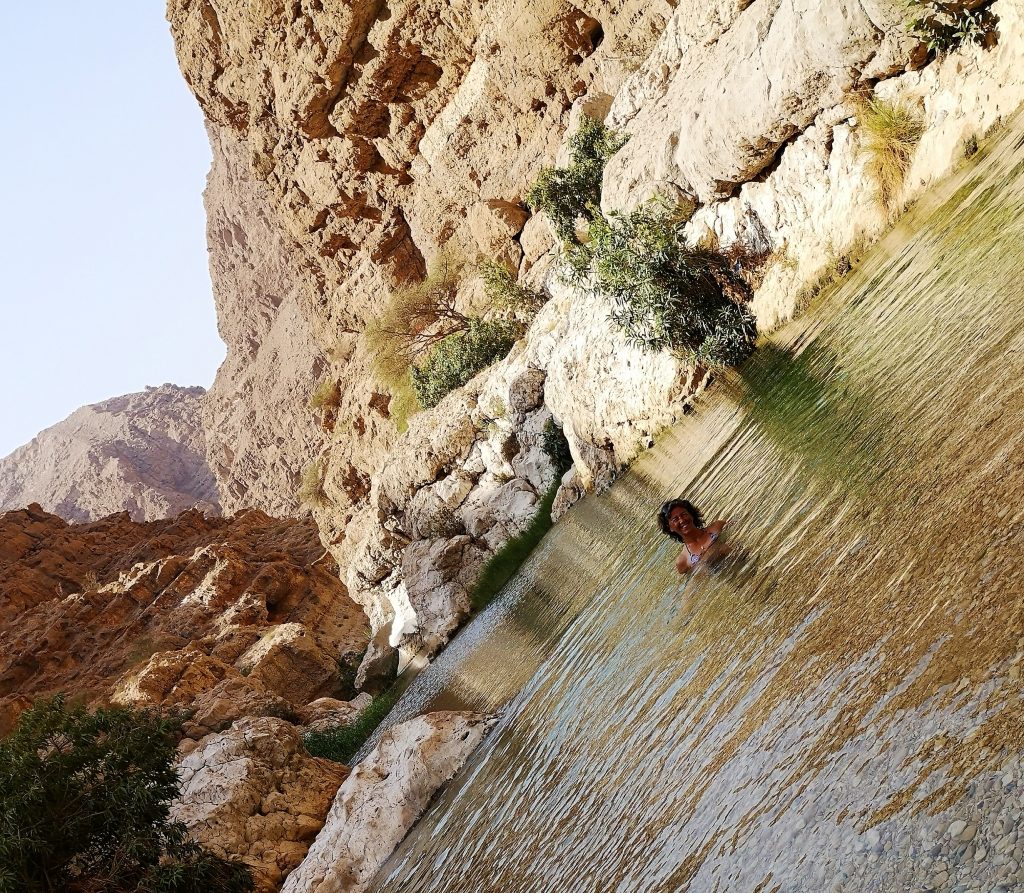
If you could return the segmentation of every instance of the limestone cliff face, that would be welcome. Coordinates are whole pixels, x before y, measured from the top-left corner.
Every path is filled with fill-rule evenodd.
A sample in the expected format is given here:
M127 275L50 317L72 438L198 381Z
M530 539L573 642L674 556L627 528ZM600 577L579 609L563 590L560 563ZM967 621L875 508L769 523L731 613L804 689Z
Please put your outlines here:
M168 13L183 73L209 120L215 160L208 196L213 277L229 358L212 391L206 419L211 423L211 455L227 510L249 505L275 511L292 498L298 474L322 449L327 451L335 530L340 530L368 493L369 481L396 432L389 418L389 396L370 374L361 332L396 286L422 275L426 261L448 243L520 263L520 228L494 212L495 202L519 203L541 165L555 158L575 102L587 94L610 95L672 15L671 3L613 0L581 5L555 0L435 0L423 3L364 0L343 4L169 0ZM326 439L307 403L312 382L329 371L344 387L334 434ZM528 242L531 263L551 243L545 232L535 232Z
M169 0L168 11L182 69L209 120L216 159L210 187L212 265L229 359L208 401L213 462L225 504L286 505L301 467L315 461L324 469L324 500L313 513L349 589L369 615L374 635L364 675L399 651L433 653L467 613L469 592L485 559L527 523L556 474L542 447L543 426L552 418L565 429L575 463L556 502L560 512L580 493L606 482L692 404L709 375L674 357L637 350L610 323L603 297L559 283L547 221L523 208L524 194L540 168L564 157L564 140L584 114L604 118L631 138L605 169L604 209L628 209L657 192L693 206L689 237L752 247L772 258L751 303L763 331L793 315L800 291L860 239L873 238L888 222L873 198L860 138L857 96L872 92L918 110L925 130L901 199L907 202L961 159L964 145L1024 102L1024 0L996 0L999 35L994 47L970 46L933 60L907 32L902 0L711 0L703 3L620 0L465 0L241 3L236 0ZM504 262L552 297L510 356L414 420L400 438L390 418L390 394L371 376L362 331L397 286L416 278L443 246ZM304 407L318 377L331 376L342 388L338 412L324 423ZM460 296L467 307L480 298L469 281Z
M136 520L163 518L196 506L217 514L219 506L215 481L206 460L206 450L201 416L204 389L164 385L80 408L63 421L41 432L31 441L0 461L0 512L36 503L72 522L90 521L115 512L127 512Z
M308 407L309 395L327 367L322 348L314 339L311 328L316 315L305 302L309 274L299 250L281 229L266 185L252 174L246 143L228 129L210 127L213 162L205 194L211 277L218 311L218 329L229 350L205 401L203 415L210 463L219 484L221 502L229 512L256 506L274 515L295 515L302 511L295 496L303 464L322 450L327 440Z

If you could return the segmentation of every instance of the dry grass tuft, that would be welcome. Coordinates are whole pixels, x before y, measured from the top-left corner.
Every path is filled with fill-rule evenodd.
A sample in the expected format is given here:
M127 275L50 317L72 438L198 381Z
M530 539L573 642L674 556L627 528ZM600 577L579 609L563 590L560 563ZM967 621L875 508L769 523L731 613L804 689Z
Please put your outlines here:
M341 399L341 391L339 382L331 376L326 376L318 385L312 394L309 403L311 409L335 410L339 407Z
M859 126L862 136L862 148L868 157L866 168L875 185L879 204L889 213L896 211L913 157L925 129L922 116L902 105L887 102L876 97L862 101L858 112Z
M327 505L328 501L324 485L325 471L323 461L318 459L307 465L303 472L300 486L297 492L297 497L302 505L322 508Z

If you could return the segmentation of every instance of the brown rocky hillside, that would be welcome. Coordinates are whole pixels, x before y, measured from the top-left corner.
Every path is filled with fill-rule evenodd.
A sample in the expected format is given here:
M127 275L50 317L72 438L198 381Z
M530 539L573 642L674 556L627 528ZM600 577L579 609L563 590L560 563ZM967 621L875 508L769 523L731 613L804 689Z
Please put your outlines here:
M32 441L0 460L0 512L36 503L70 521L91 521L122 510L138 521L169 517L192 507L219 514L219 502L215 480L206 460L206 445L202 422L203 389L166 384L80 408L63 421L39 433Z
M124 513L75 526L35 505L0 516L0 701L3 729L32 698L62 690L94 702L114 701L143 706L194 708L194 732L245 715L295 716L307 704L321 697L354 695L344 669L365 650L369 627L359 607L347 596L332 559L325 554L312 521L275 520L255 510L227 518L210 518L191 510L171 520L137 524Z

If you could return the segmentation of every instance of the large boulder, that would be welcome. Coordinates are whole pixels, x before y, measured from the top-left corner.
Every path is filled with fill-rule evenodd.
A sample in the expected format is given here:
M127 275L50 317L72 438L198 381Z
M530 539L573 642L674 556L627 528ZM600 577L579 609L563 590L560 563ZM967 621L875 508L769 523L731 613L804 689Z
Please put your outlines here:
M348 769L340 764L307 756L295 728L281 719L262 717L239 720L229 731L204 737L180 765L181 791L171 810L171 819L183 822L197 841L220 855L238 857L251 867L259 890L269 891L278 889L283 878L301 862L314 838L321 829L330 804Z
M451 779L484 737L493 722L478 714L463 712L439 712L421 716L390 729L339 789L324 825L301 865L289 875L282 893L358 893L366 888L373 876L418 819L442 785Z

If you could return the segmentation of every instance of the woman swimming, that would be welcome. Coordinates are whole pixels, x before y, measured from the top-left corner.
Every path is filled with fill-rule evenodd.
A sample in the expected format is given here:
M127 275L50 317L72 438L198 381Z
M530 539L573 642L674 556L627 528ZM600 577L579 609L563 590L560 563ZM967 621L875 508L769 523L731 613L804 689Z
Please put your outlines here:
M684 550L676 560L676 568L680 574L688 573L711 555L713 546L718 540L727 520L719 520L705 527L701 513L693 504L686 500L676 499L665 503L660 510L658 518L660 527L665 534L683 544Z

